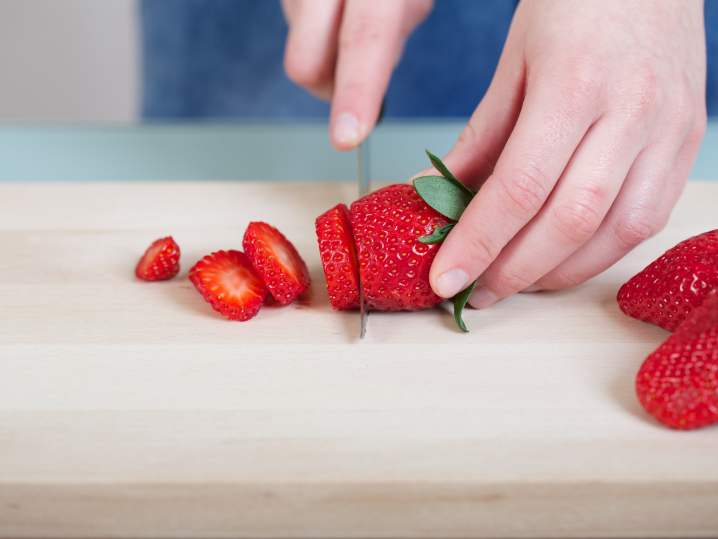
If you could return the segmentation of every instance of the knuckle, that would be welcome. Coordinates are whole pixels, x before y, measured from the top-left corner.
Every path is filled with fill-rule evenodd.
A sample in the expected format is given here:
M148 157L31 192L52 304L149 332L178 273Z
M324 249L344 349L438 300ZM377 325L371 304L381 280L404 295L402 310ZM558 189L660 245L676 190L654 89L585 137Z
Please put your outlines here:
M511 171L499 176L500 196L507 211L516 218L526 220L534 216L543 205L548 196L548 179L539 167L534 165L530 165L522 169Z
M654 212L647 208L637 208L632 211L624 215L617 220L614 226L614 233L619 242L629 249L632 249L653 235L653 218Z
M535 282L535 277L528 272L523 271L519 272L511 268L503 268L498 277L498 281L506 288L513 291L520 291L531 285Z
M595 96L601 93L605 86L605 70L600 65L598 61L582 59L581 60L570 62L571 68L569 79L570 83L568 88L574 99L582 102L595 99Z
M622 105L623 110L629 120L635 121L655 115L663 106L665 99L663 88L658 76L654 70L650 68L644 68L637 71L631 78L631 80L623 94Z
M563 204L558 206L553 209L553 227L572 244L581 244L587 241L597 229L601 221L601 217L597 210L597 205L595 201L588 202L584 200L578 200L568 204Z
M384 40L386 34L386 30L385 26L381 20L371 16L362 16L354 20L347 27L343 29L340 35L339 45L341 49L349 49L360 50L368 46Z
M488 151L485 144L478 143L480 139L474 126L469 122L461 131L454 149L458 149L462 152L471 152L476 166L476 170L481 172L479 177L467 177L466 180L471 181L482 181L493 172L496 160L495 156Z
M303 87L315 87L320 85L330 78L330 74L323 68L322 64L312 60L311 55L306 53L298 46L293 46L287 50L284 61L284 67L287 77L296 84Z
M462 239L464 251L471 253L471 258L484 266L488 266L499 255L501 248L491 241L491 239L485 232L480 230L472 223L459 221L454 230L458 229L460 233L459 237Z
M686 140L689 144L695 147L699 147L705 135L707 127L707 114L705 106L703 104L693 118L693 122L689 128Z
M582 275L575 272L568 272L557 267L551 274L551 289L558 289L574 287L581 284L590 278L589 276Z
M688 133L694 121L696 114L694 97L692 93L687 86L681 86L670 93L670 114L669 123L674 126L675 130L681 133Z
M477 139L477 135L476 131L470 121L462 130L458 138L457 142L462 145L468 148L475 147Z
M603 62L597 57L585 56L577 57L572 54L567 54L560 63L560 67L545 70L544 74L536 74L541 78L538 82L547 87L558 90L564 105L570 109L582 110L589 104L595 103L597 97L603 94L607 86L608 74Z

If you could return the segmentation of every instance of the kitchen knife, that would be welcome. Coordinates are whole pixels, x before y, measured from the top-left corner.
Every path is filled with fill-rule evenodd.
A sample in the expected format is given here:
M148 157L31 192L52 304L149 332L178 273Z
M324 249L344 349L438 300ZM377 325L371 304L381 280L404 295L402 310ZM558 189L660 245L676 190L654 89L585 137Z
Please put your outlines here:
M361 198L369 193L369 187L370 181L369 174L370 170L369 165L369 138L366 138L359 146L357 150L358 156L358 166L359 198ZM365 299L360 278L359 287L360 310L361 324L359 339L363 339L366 333L368 318L368 310L365 303Z
M359 199L369 194L370 186L370 142L371 134L357 147L358 161L358 183ZM359 287L361 324L360 333L360 340L365 337L368 320L368 309L365 302L365 298L360 278ZM385 108L385 101L383 101L376 124L377 126L384 116Z

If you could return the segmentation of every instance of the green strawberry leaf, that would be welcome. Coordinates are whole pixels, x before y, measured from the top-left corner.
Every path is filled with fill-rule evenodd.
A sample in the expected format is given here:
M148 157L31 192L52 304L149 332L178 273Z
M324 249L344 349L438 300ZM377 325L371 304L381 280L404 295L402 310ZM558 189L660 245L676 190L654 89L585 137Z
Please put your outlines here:
M469 332L468 331L462 318L463 310L474 288L476 281L474 281L471 285L461 292L454 297L454 314L455 320L460 329L465 332Z
M443 242L453 228L457 223L451 223L442 227L437 227L431 235L423 236L418 241L425 244L430 244L439 243Z
M472 195L464 190L458 187L448 179L441 176L424 176L415 179L413 182L415 188L420 197L430 206L438 212L452 220L458 221L461 215L471 201Z
M448 169L441 160L426 149L424 149L434 167L438 170L440 174L468 195L471 200L475 193L458 180Z

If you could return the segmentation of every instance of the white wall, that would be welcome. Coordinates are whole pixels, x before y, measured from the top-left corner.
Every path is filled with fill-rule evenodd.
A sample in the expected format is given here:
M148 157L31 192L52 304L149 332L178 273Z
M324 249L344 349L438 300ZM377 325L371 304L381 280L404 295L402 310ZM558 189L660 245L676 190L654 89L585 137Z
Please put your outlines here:
M0 120L132 121L138 117L139 66L137 11L136 0L0 0Z

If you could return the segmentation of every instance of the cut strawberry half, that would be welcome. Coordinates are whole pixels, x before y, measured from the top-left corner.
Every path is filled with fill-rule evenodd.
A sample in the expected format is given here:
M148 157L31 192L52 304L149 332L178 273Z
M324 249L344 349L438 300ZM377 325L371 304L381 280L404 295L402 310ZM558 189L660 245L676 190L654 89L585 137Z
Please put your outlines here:
M623 312L635 318L655 324L671 332L676 331L692 311L700 306L707 295L718 287L718 230L714 230L690 238L681 242L669 250L622 286L617 295L618 304Z
M315 222L320 254L326 279L327 289L332 307L336 310L359 308L359 271L356 251L348 207L343 204L339 204L318 217Z
M253 267L247 256L242 252L230 250L216 252L201 259L190 271L189 278L207 302L211 304L213 309L233 320L242 321L248 320L257 314L262 306L268 293L268 289Z
M305 263L295 248L286 238L283 234L269 224L262 222L250 222L243 239L243 246L245 253L275 299L283 305L287 305L309 288L310 282L309 272Z
M142 257L136 267L135 273L137 278L147 281L156 281L169 279L175 276L179 271L179 266L180 250L178 246L171 236L156 240L147 250Z
M636 390L640 403L652 415L667 426L678 429L691 429L703 427L718 422L718 290L705 298L700 306L693 310L682 325L652 354L644 362L636 378Z

